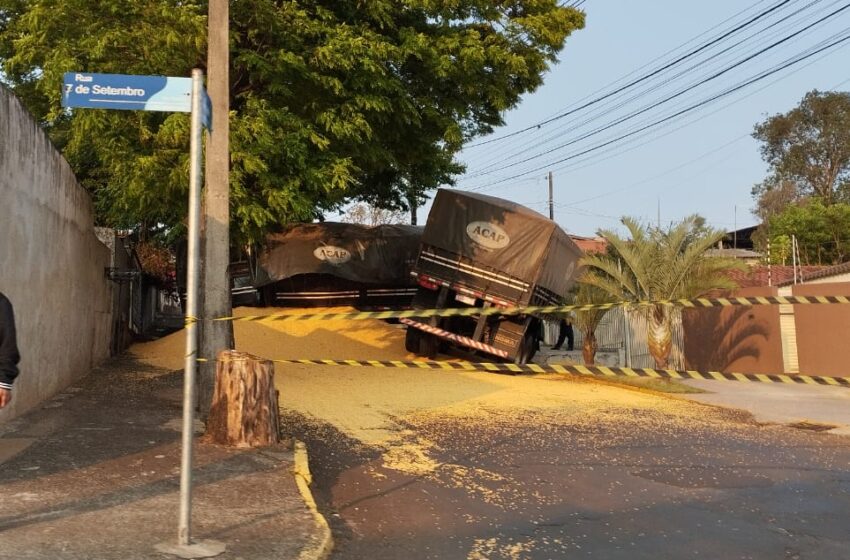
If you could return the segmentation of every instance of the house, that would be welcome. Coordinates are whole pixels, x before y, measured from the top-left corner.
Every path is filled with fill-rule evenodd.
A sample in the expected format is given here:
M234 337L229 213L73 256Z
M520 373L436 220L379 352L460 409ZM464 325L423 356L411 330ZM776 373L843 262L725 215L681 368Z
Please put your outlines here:
M754 250L755 248L753 236L758 229L760 225L755 225L731 231L726 233L725 237L720 241L720 248L725 249L745 249Z
M716 257L732 258L740 260L750 265L755 265L761 262L763 255L759 252L750 249L740 248L717 248L709 249L706 253L707 256Z
M794 267L789 265L772 265L757 264L749 266L746 270L730 270L726 274L735 281L739 288L747 288L777 286L789 284L793 284L794 274ZM824 269L831 268L827 266L814 266L798 266L797 271L798 277L801 273L803 276L815 274Z
M798 271L799 278L798 282L794 282L793 277L776 283L777 286L788 286L796 283L805 284L817 284L850 282L850 261L836 265L830 266L821 266L801 267L802 273Z
M608 243L603 237L587 237L569 234L569 236L576 245L585 253L602 253L606 252Z

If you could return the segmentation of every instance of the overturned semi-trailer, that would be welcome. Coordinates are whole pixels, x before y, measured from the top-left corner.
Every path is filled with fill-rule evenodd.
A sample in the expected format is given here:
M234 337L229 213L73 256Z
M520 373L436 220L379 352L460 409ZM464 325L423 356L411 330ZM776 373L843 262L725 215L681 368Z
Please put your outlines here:
M419 287L413 303L414 308L424 309L454 307L513 307L561 304L573 283L581 251L556 223L526 207L500 198L450 189L439 189L429 214L418 255L412 272ZM537 349L541 319L531 315L480 315L475 317L434 317L419 319L401 319L407 326L406 350L432 358L443 344L450 344L520 363L529 361Z

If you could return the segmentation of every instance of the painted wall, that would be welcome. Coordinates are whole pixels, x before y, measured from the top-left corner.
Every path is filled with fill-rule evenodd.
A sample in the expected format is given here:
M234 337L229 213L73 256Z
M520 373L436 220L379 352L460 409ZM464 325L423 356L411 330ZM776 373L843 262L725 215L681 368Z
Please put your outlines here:
M779 306L688 308L683 310L684 349L686 369L702 371L719 371L749 373L780 373L784 371L782 347L779 325ZM777 296L776 288L764 287L740 289L734 293L738 296Z
M103 269L111 265L109 250L96 238L93 228L93 207L89 196L77 182L70 167L17 99L0 85L0 290L10 298L15 309L21 355L21 373L14 386L12 404L0 412L0 423L29 410L84 375L110 354L112 289Z
M848 334L850 334L850 306L839 304L831 305L793 305L796 328L797 354L800 373L815 375L836 376L850 376L850 345L848 345ZM832 283L809 283L793 286L792 295L805 296L850 295L850 282L834 282Z

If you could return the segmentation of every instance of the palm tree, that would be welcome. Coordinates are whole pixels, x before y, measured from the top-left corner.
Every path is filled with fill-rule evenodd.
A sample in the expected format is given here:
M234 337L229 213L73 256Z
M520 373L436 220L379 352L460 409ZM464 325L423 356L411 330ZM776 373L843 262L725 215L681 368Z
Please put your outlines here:
M609 243L609 253L586 256L582 262L587 268L583 281L598 288L623 301L649 301L700 297L713 290L729 290L738 287L726 272L732 269L744 269L744 264L733 259L706 256L706 251L716 245L725 233L706 226L704 218L692 215L666 229L645 226L631 218L623 218L622 222L629 230L630 239L624 239L612 231L603 230L598 233ZM670 308L664 305L654 305L644 308L649 323L648 341L649 350L659 369L667 369L672 345L672 334Z
M597 328L608 309L591 309L576 312L574 324L582 331L582 352L585 365L593 365L598 346L595 332ZM577 284L574 301L576 305L608 303L615 301L612 295L596 286L585 282L580 278Z

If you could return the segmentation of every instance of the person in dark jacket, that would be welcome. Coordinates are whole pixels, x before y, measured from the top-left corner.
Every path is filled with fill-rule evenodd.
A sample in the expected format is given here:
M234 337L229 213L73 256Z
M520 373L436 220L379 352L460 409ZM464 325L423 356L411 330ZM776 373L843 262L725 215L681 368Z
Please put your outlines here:
M567 351L574 351L574 334L573 325L574 313L570 311L567 315L563 316L559 322L559 335L555 345L551 348L555 350L560 350L566 339L567 342Z
M12 385L18 374L18 363L20 358L17 346L13 308L11 303L6 296L0 293L0 409L8 405L12 397Z

